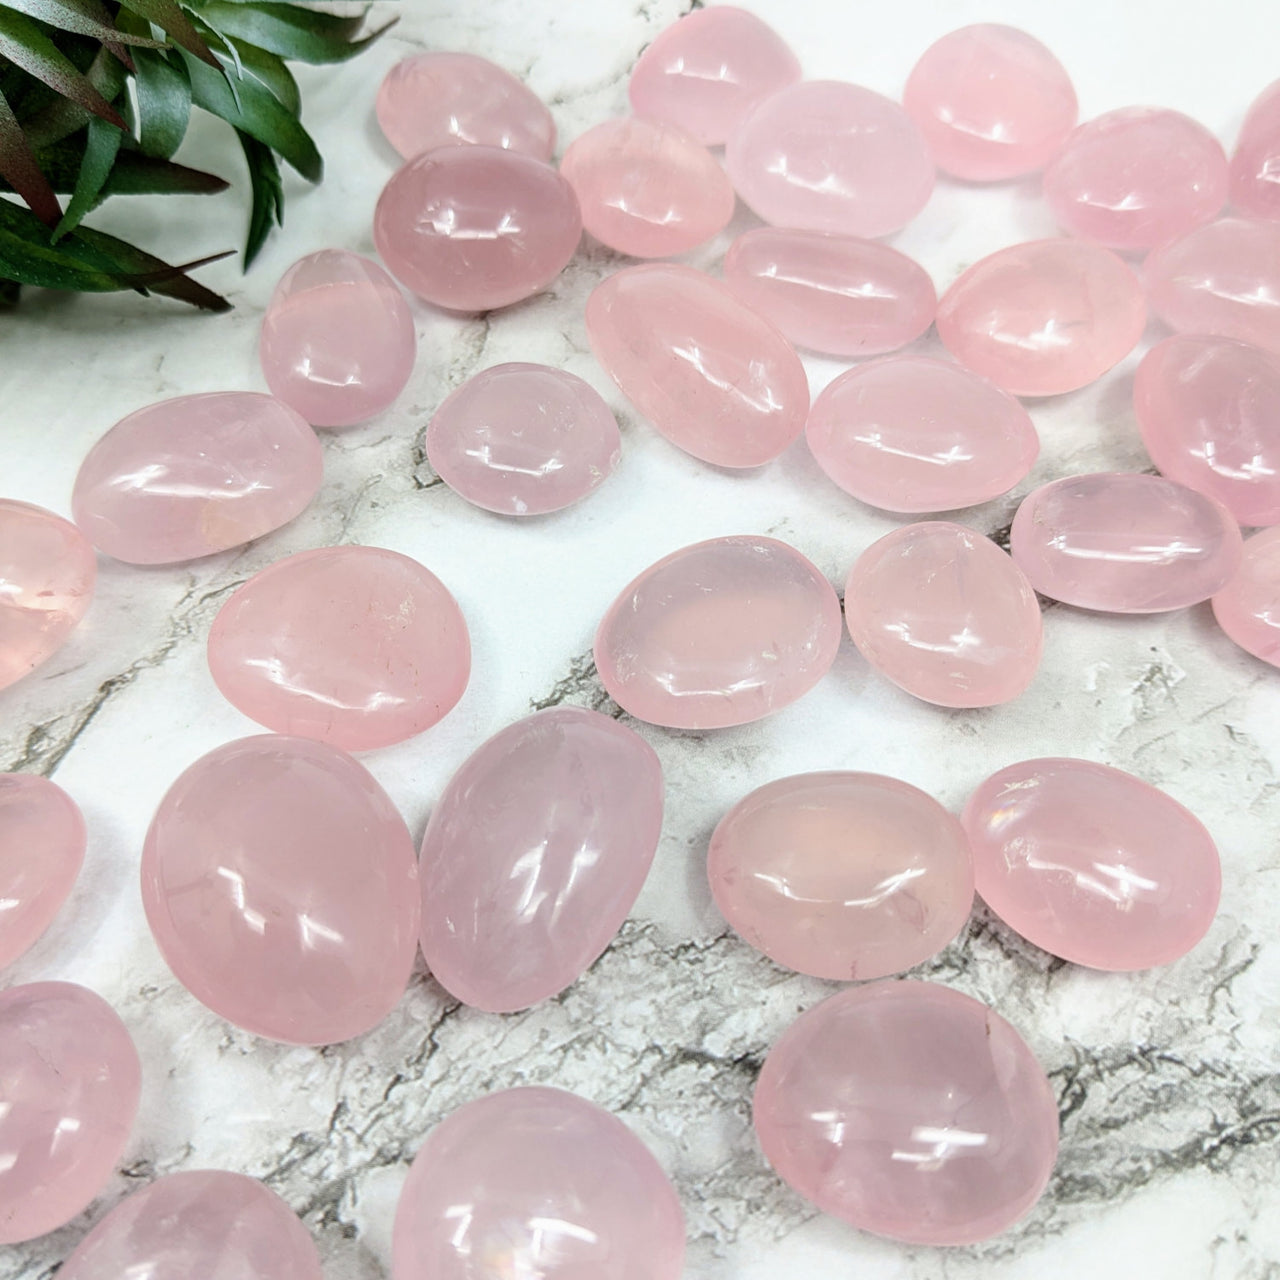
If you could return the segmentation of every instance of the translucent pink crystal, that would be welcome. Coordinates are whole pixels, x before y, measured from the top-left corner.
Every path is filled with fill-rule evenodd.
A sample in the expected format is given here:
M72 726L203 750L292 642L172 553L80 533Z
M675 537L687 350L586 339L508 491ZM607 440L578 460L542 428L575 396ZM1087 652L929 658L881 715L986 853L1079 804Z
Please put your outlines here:
M1225 633L1241 648L1274 666L1280 666L1280 527L1267 529L1255 534L1245 542L1241 567L1231 581L1213 597L1212 606L1217 621Z
M1230 167L1230 195L1234 207L1249 217L1280 219L1280 79L1267 86L1252 104L1242 126Z
M1217 849L1201 822L1171 797L1128 773L1084 760L1051 758L1026 761L996 772L974 792L961 819L972 843L977 891L996 914L1030 942L1066 960L1104 970L1129 971L1170 963L1190 950L1208 931L1218 904L1221 877Z
M1058 1104L1045 1073L1016 1029L986 1005L949 988L917 981L884 981L846 990L809 1009L783 1034L764 1061L753 1100L754 1125L766 1158L784 1180L817 1207L864 1230L913 1244L936 1245L970 1244L998 1235L1027 1213L1043 1193L1057 1157Z

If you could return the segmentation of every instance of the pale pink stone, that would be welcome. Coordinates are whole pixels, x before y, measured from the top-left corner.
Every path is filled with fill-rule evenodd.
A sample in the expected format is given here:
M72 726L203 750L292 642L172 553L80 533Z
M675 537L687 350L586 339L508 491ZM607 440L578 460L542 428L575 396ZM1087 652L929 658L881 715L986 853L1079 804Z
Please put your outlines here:
M915 124L898 103L861 86L834 81L806 81L782 90L759 104L728 140L725 162L737 193L764 221L780 226L866 237L884 236L902 228L924 208L935 184L934 163Z
M1115 254L1094 244L1068 239L1050 239L1015 245L989 255L966 270L941 297L936 319L939 338L959 361L1013 394L1032 396L1055 395L1089 385L1125 357L1140 339L1147 319L1142 287L1135 273Z
M1028 473L1039 452L1039 439L1029 414L1018 401L985 379L948 361L907 355L867 363L841 373L815 400L806 425L806 440L818 464L834 482L857 499L884 510L907 513L948 511L985 502L1008 491Z
M783 335L718 281L691 268L671 263L628 267L608 277L591 292L586 305L586 331L596 359L637 409L672 443L703 461L732 468L757 467L779 455L801 432L809 406L808 379L801 361Z
M740 536L714 539L685 547L650 566L624 589L604 616L595 636L594 655L600 678L610 696L637 719L672 728L707 729L749 723L789 705L814 687L833 664L841 637L840 605L832 586L808 560L789 545L766 537Z
M619 1119L587 1100L554 1088L524 1087L487 1094L461 1106L431 1130L410 1167L396 1213L392 1246L392 1280L614 1280L679 1280L685 1245L684 1217L673 1186L647 1147Z
M298 737L260 736L231 742L203 756L171 785L148 829L141 866L143 904L156 944L180 983L215 1013L253 1033L292 1044L323 1045L348 1039L372 1028L392 1010L404 992L416 953L420 909L415 851L405 823L377 781L353 759L331 746Z
M896 779L868 773L830 772L792 776L761 786L732 808L713 831L708 854L708 874L715 902L735 930L777 963L817 977L841 980L878 978L908 969L940 951L966 924L973 904L973 875L967 839L957 820L925 792Z
M946 707L981 707L1007 702L1022 693L1036 674L1042 647L1042 619L1033 589L1013 560L987 537L948 521L907 525L879 539L862 553L848 576L844 605L849 632L868 663L913 696Z
M1245 542L1241 567L1233 579L1213 597L1212 606L1217 621L1225 633L1241 648L1274 666L1280 666L1280 528L1270 528L1255 534Z
M1243 214L1257 218L1280 219L1280 79L1265 89L1253 102L1243 124L1231 162L1230 173L1230 194L1233 205Z
M123 418L93 446L78 472L72 500L76 523L100 551L131 564L166 564L191 560L239 546L279 528L301 514L318 491L323 475L322 451L312 428L295 410L268 395L245 392L218 392L165 399Z
M141 1082L140 1062L126 1026L106 1002L87 988L63 981L14 986L0 993L0 1154L0 1246L17 1243L52 1232L80 1214L105 1186L126 1146L138 1107Z
M1188 952L1207 932L1217 909L1221 879L1218 852L1208 832L1190 812L1167 795L1128 773L1084 760L1051 758L1026 761L998 771L980 785L968 802L962 820L972 846L977 890L990 909L1028 941L1068 961L1103 970L1126 971L1167 964Z
M477 749L454 775L432 811L421 849L422 913L421 948L432 975L454 998L489 1012L514 1012L552 997L574 983L608 947L627 916L647 876L660 837L663 812L663 777L657 756L637 733L605 716L577 707L555 707L507 726Z
M861 1229L916 1245L964 1245L999 1235L1027 1213L1043 1193L1057 1158L1058 1110L1053 1089L1027 1044L1010 1024L981 1002L946 987L918 981L883 981L843 991L803 1013L773 1046L760 1073L753 1101L754 1126L767 1160L788 1184L820 1209Z
M412 159L391 178L379 198L374 215L374 238L379 254L397 280L427 301L455 311L478 312L506 306L537 294L551 284L573 256L582 234L581 214L572 186L551 166L514 151L479 145L441 148Z

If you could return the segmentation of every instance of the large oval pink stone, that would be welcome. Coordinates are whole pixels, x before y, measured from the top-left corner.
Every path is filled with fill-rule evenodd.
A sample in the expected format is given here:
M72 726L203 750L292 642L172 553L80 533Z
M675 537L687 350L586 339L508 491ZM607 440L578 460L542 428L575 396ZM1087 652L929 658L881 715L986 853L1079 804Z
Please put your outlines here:
M934 187L935 167L916 125L898 103L861 86L835 81L805 81L784 89L761 102L727 141L726 169L739 195L763 220L774 225L865 237L880 237L901 229L923 209Z
M930 796L903 781L865 772L824 772L787 777L758 788L732 808L714 830L708 851L708 873L715 902L735 931L778 963L816 977L839 980L870 979L901 972L931 957L951 941L968 920L973 900L973 875L967 840L957 820Z
M559 171L526 155L490 146L444 147L412 159L391 178L379 198L374 215L374 240L380 255L394 276L415 293L440 307L463 312L478 312L506 306L537 294L551 284L573 256L582 234L581 214L573 189Z
M138 1055L125 1025L106 1001L82 986L62 981L15 986L0 993L0 1190L0 1244L9 1245L38 1237L66 1224L84 1210L107 1183L129 1139L140 1098L141 1072Z
M1254 100L1244 121L1230 165L1230 194L1233 206L1243 214L1257 218L1280 219L1280 79L1270 85Z
M141 863L143 905L158 947L178 980L212 1011L252 1033L292 1044L321 1045L343 1041L371 1029L391 1011L404 992L415 957L420 910L415 849L404 822L381 787L359 763L334 747L300 738L267 735L234 741L205 755L182 774L165 795L148 830Z
M841 638L840 603L828 580L795 548L766 537L740 536L714 539L683 548L652 565L628 585L610 607L597 630L594 647L596 666L607 692L629 713L647 722L673 728L708 729L748 723L783 708L808 692L830 670Z
M392 1244L392 1280L506 1280L679 1280L685 1248L684 1217L673 1186L651 1152L619 1119L592 1103L556 1088L526 1087L491 1093L464 1104L431 1130L411 1166L397 1207Z
M981 707L1007 702L1022 693L1036 674L1042 649L1042 619L1034 591L1017 565L991 539L948 521L911 524L879 539L862 553L847 578L844 606L849 633L868 662L902 689L925 701L948 707Z
M765 1157L783 1179L817 1207L861 1229L916 1245L973 1244L1001 1233L1028 1212L1044 1191L1058 1155L1057 1099L1043 1070L1016 1029L987 1006L950 988L917 981L884 981L844 991L808 1010L782 1035L765 1060L755 1091L752 1118Z
M985 502L1008 491L1027 475L1039 452L1039 439L1029 414L1018 401L987 380L953 363L927 357L905 355L863 364L838 375L815 400L806 425L806 442L823 471L846 492L872 506L893 512L920 513L953 510Z
M586 303L586 331L596 359L633 404L673 444L705 462L736 468L759 466L779 455L801 432L809 406L808 379L800 359L783 335L718 281L694 269L676 264L649 264L616 271L593 290Z
M1234 642L1249 653L1274 666L1280 667L1280 527L1262 530L1245 541L1241 567L1231 581L1213 597L1212 606L1218 624Z
M1051 758L1020 762L991 775L972 795L961 818L972 845L977 890L990 909L1028 941L1068 961L1110 971L1137 970L1170 963L1190 950L1206 934L1217 909L1221 877L1218 853L1212 838L1195 816L1163 792L1123 771L1079 759Z

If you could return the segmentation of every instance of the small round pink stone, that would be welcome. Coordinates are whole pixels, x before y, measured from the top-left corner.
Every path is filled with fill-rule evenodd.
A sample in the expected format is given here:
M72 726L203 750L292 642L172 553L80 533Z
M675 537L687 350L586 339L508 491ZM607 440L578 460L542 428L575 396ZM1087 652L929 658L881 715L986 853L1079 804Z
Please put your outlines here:
M1163 792L1123 771L1079 759L1051 758L1020 762L991 775L972 795L961 818L972 846L978 894L1006 924L1037 946L1065 960L1107 971L1132 971L1170 963L1189 951L1206 934L1217 909L1221 878L1218 852L1209 834L1195 816Z
M947 987L916 981L884 981L846 990L809 1009L783 1034L764 1061L753 1099L753 1122L766 1159L791 1187L822 1210L863 1230L916 1245L966 1245L996 1236L1025 1215L1043 1193L1056 1162L1059 1124L1056 1098L1046 1075L1018 1031L986 1005Z
M1265 89L1252 104L1243 124L1230 165L1230 193L1232 205L1243 214L1255 218L1280 219L1280 79Z
M1241 567L1233 579L1213 597L1212 606L1217 622L1230 639L1249 653L1274 666L1280 667L1280 526L1254 534L1245 542Z

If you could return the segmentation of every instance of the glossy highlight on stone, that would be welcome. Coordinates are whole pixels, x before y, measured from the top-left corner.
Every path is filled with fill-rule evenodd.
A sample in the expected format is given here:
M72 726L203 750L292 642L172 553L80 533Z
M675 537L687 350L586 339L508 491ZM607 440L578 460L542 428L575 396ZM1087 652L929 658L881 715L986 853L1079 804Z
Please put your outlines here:
M1043 1069L1014 1027L987 1006L948 987L917 981L883 981L843 991L803 1013L771 1049L760 1073L753 1100L753 1124L767 1160L788 1184L817 1207L861 1229L915 1245L965 1245L997 1236L1026 1214L1044 1191L1057 1157L1059 1120L1056 1097Z
M1280 667L1280 528L1270 528L1257 533L1245 541L1241 567L1229 583L1212 598L1212 607L1218 624L1233 641L1247 652L1274 666Z
M1244 121L1230 165L1230 193L1232 204L1242 214L1255 218L1280 219L1280 79L1267 87L1253 102Z

